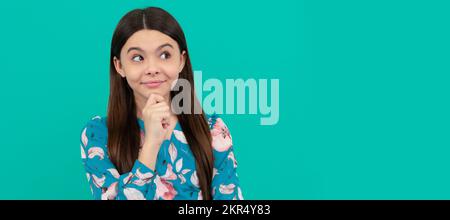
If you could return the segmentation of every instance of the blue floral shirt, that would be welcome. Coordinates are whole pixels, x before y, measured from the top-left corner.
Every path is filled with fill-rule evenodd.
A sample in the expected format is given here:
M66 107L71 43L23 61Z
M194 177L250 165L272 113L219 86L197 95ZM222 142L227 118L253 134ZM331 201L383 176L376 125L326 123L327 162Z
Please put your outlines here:
M108 157L107 144L107 134L106 117L96 116L89 121L81 133L81 158L94 199L111 200L170 200L174 199L187 200L201 200L202 196L196 171L196 163L179 123L177 123L171 135L170 140L164 140L157 156L155 171L136 160L131 172L120 174ZM213 178L211 187L213 199L218 200L242 200L243 198L236 170L237 165L233 150L232 140L228 129L221 118L214 115L207 118L211 130L214 161ZM144 122L138 118L142 138L145 134Z

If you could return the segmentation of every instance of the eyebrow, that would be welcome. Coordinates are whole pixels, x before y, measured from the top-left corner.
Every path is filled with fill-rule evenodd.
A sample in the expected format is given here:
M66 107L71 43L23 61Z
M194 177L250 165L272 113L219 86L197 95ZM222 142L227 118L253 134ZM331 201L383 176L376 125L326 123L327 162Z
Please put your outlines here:
M142 48L138 47L131 47L127 50L127 54L128 53L133 50L138 50L136 51L144 52L144 50ZM158 49L155 50L159 51L158 50L162 49L162 48L167 46L173 48L174 48L170 43L166 43L164 44L163 44L156 48Z

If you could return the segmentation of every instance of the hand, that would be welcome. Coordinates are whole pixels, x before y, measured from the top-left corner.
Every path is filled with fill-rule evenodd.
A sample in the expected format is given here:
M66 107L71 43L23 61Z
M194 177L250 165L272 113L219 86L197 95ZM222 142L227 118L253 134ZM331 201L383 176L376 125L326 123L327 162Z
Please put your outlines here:
M151 143L160 145L163 141L168 132L168 128L170 124L170 118L171 114L169 105L165 101L163 97L157 94L151 94L146 103L142 111L142 114L145 127L145 142L149 142Z
M144 123L145 129L145 134L144 143L138 159L150 168L154 170L156 158L159 151L161 145L165 138L167 134L170 123L170 119L171 115L170 108L168 104L163 97L157 94L151 94L146 103L142 111L142 115Z

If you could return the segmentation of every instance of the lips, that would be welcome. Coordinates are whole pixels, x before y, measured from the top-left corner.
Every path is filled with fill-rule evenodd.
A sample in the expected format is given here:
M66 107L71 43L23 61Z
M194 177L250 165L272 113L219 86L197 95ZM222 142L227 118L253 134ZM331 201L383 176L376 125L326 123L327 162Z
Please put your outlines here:
M149 88L155 88L159 87L162 83L166 82L166 80L148 80L150 81L145 81L140 83L142 84Z

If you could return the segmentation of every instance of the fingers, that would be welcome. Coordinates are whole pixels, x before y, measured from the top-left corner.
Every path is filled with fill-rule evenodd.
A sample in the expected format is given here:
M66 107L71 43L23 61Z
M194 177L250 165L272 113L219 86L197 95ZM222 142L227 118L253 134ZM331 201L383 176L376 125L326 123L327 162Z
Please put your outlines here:
M163 109L170 110L169 105L164 101L157 103L153 105L152 104L150 108L153 109Z
M170 107L164 102L162 102L143 109L142 112L145 115L150 115L154 113L155 112L170 112Z
M154 124L157 126L161 126L164 130L169 126L169 120L171 115L170 108L168 104L161 95L156 94L152 93L154 94L151 94L146 103L144 109L143 107L142 113L144 117L149 119L153 123L157 123L158 125Z
M170 108L166 102L160 102L147 107L148 108L144 108L142 112L145 118L146 117L147 117L153 121L158 121L163 123L168 120L171 115L170 112Z
M170 111L170 108L167 102L165 102L163 97L157 94L151 94L146 103L142 111L143 114L146 115L150 115L154 112L161 111Z
M144 108L164 101L164 97L158 94L152 93L149 97Z

